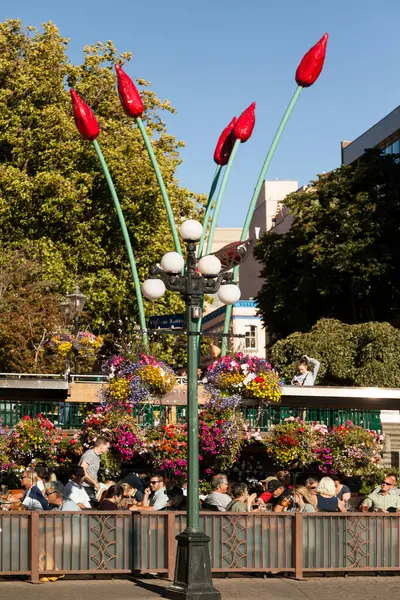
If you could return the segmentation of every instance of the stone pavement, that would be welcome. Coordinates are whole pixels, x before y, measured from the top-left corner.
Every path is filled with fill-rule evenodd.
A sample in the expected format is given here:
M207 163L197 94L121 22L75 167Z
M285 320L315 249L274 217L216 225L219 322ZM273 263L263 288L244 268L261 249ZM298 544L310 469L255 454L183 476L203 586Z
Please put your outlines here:
M400 597L400 575L388 577L374 575L363 577L356 576L340 577L313 577L303 581L297 581L290 579L249 577L245 578L214 578L214 585L221 592L222 600L287 600L291 599L296 600L337 600L347 598L354 600L377 600L386 597L394 599ZM70 577L57 582L38 585L32 585L23 581L0 581L0 600L14 600L29 597L29 600L71 600L72 596L78 600L91 597L97 600L110 600L113 596L118 600L156 600L163 596L165 588L171 584L167 581L160 579L151 579L77 580Z

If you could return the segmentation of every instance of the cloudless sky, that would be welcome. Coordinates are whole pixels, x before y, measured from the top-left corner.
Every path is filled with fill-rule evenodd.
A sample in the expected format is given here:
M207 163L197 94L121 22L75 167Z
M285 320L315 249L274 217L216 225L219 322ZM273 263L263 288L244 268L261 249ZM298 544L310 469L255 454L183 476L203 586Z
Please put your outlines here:
M242 227L248 203L271 140L295 88L294 73L303 54L328 30L330 36L324 70L315 85L303 91L268 173L267 179L297 179L301 185L340 164L340 141L354 139L400 104L400 45L399 38L400 4L398 0L212 0L151 0L147 2L134 0L70 0L63 2L52 0L2 0L0 7L0 19L19 18L27 25L39 26L50 19L59 27L61 35L71 38L68 54L71 61L78 64L83 60L83 46L100 41L113 40L119 52L130 51L134 56L126 71L132 76L149 80L160 99L168 98L177 110L177 115L164 115L170 133L186 142L178 175L181 184L196 192L208 193L215 167L212 157L216 141L221 131L234 115L238 116L254 99L257 103L256 126L252 138L240 147L227 188L219 226Z

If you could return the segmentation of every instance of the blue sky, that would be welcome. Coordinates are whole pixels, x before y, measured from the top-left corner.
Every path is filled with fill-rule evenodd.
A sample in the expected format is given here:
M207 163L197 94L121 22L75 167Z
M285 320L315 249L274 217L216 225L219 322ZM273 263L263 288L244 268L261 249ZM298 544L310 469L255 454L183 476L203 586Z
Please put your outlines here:
M257 122L252 138L240 147L226 192L219 225L235 227L242 225L250 197L270 142L295 87L294 74L302 55L328 30L330 37L324 71L315 85L303 91L268 173L267 179L297 179L301 186L320 173L338 167L340 160L340 141L353 139L400 104L400 45L399 41L400 3L396 0L381 2L374 0L285 0L203 0L199 2L178 0L142 2L123 0L111 1L71 0L67 2L21 0L14 2L3 0L0 7L0 18L19 18L26 24L39 26L49 19L59 26L62 36L70 37L69 56L74 63L82 62L82 46L111 38L119 51L131 51L134 56L127 73L150 80L158 97L169 99L178 113L167 117L169 132L186 142L178 174L181 184L196 192L208 193L215 166L212 159L216 139L229 121L255 100L257 104Z

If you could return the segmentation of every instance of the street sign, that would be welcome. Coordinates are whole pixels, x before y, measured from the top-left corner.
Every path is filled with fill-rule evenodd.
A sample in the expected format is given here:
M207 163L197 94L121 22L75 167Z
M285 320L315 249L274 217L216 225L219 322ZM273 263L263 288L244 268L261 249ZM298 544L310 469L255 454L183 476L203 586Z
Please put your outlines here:
M148 323L149 329L155 330L158 329L180 329L184 327L184 314L174 314L172 315L167 315L155 316L149 317Z

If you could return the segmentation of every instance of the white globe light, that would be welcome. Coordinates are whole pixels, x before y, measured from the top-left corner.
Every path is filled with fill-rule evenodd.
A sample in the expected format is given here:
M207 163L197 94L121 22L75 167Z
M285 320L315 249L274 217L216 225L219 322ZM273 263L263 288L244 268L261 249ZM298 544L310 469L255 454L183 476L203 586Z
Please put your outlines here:
M198 269L200 273L204 276L214 277L218 275L221 269L221 262L216 256L212 255L206 255L199 260L198 265Z
M196 241L200 240L203 232L202 224L195 220L191 219L183 222L180 228L180 232L181 236L184 241Z
M144 281L142 285L142 292L145 297L150 300L156 300L162 297L165 293L166 289L165 285L163 281L159 279L155 279L151 278Z
M229 305L233 304L239 300L241 296L241 292L238 286L234 284L226 284L221 286L218 293L218 297L221 302Z
M167 252L163 257L161 261L161 267L165 272L170 273L177 273L181 272L184 266L184 259L179 253L175 252Z

